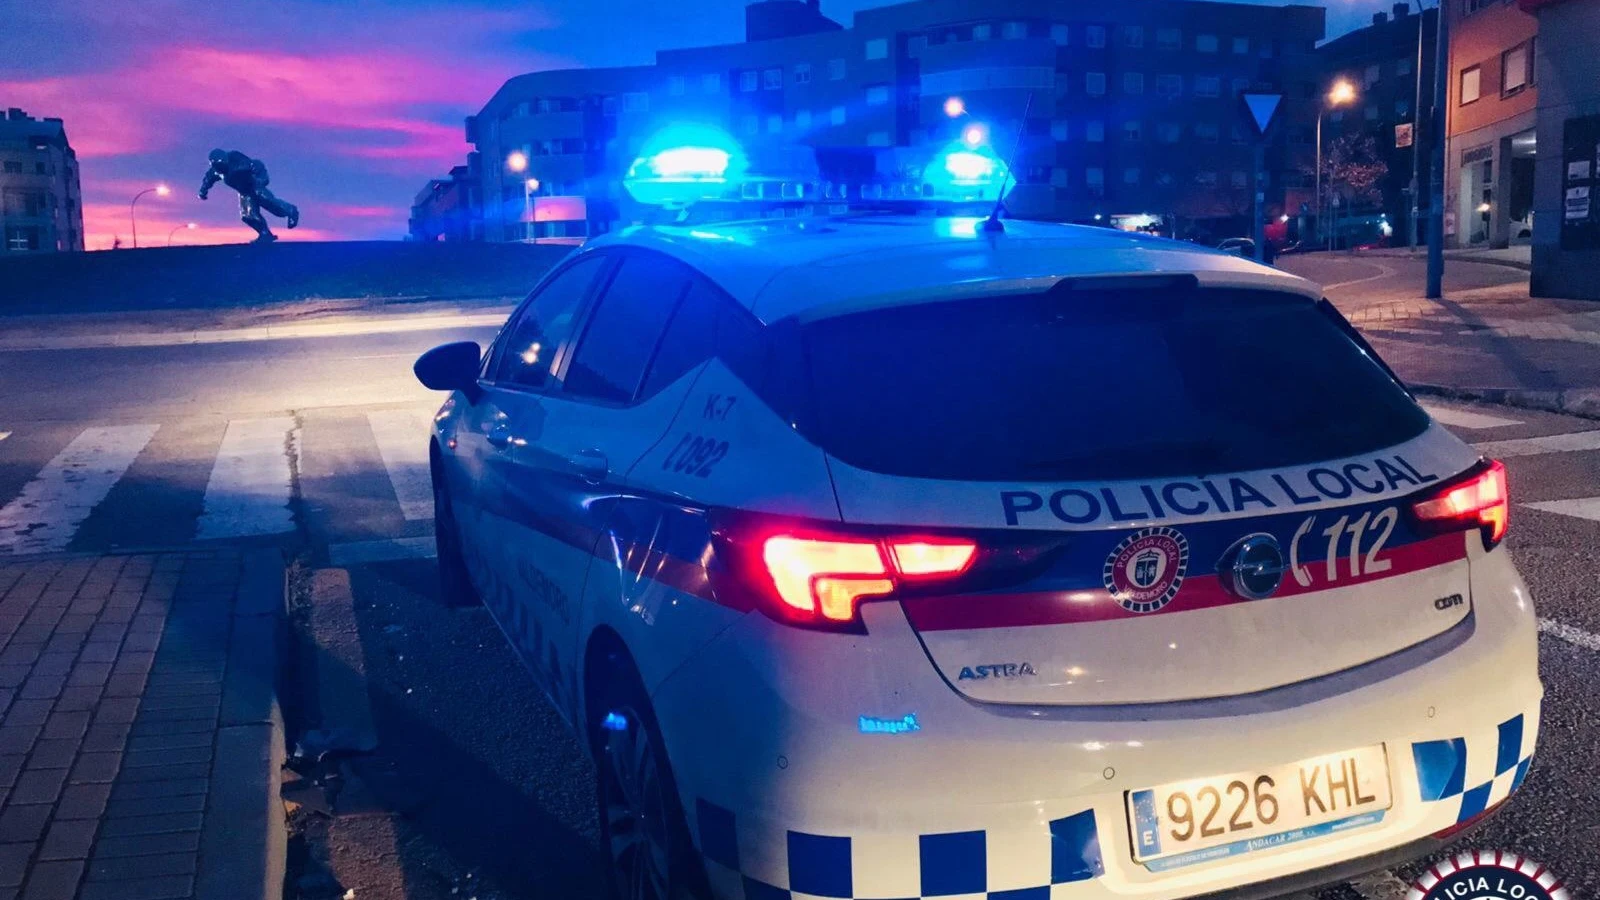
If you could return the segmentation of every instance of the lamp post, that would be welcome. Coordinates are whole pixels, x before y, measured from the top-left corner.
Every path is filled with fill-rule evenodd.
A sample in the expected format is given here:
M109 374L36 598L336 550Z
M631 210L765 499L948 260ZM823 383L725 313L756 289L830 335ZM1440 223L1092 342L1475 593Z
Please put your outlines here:
M1353 101L1356 95L1354 85L1349 80L1341 78L1334 82L1319 108L1316 129L1315 193L1317 202L1317 221L1319 231L1325 231L1323 203L1321 187L1322 181L1322 149L1323 145L1322 134L1323 118L1330 107L1341 106ZM1331 251L1333 245L1333 236L1329 231L1328 246Z
M1430 205L1428 235L1428 260L1425 297L1429 299L1442 298L1444 215L1445 168L1447 155L1446 115L1448 99L1448 83L1450 64L1448 18L1447 10L1441 2L1437 17L1434 96L1432 114L1434 125L1430 149L1431 162L1430 177Z
M1415 100L1412 108L1413 128L1412 135L1411 174L1408 189L1410 204L1408 227L1408 247L1415 251L1419 237L1420 193L1419 175L1420 171L1420 145L1423 97L1422 78L1424 60L1425 10L1422 0L1415 0L1418 9L1417 40L1417 56L1414 70L1415 88ZM1443 16L1442 0L1439 1L1438 15ZM1433 124L1437 129L1440 125L1436 120ZM1438 53L1436 46L1436 66Z
M517 149L507 155L505 164L507 170L519 176L528 169L529 162L527 154ZM518 238L519 242L526 239L527 231L525 222L519 221L519 229L521 233ZM529 195L530 191L525 182L525 216L530 204ZM503 218L505 205L502 198L502 202L499 206Z
M139 199L146 194L153 192L160 196L167 196L170 192L170 188L164 184L159 184L153 187L142 190L135 194L130 203L130 217L132 229L132 238L133 248L137 249L138 245L136 210L136 205Z
M524 216L526 222L533 222L533 205L532 201L533 195L540 189L540 180L534 177L529 177L524 181L525 195L525 207Z
M191 230L197 228L197 223L193 222L190 222L176 226L170 230L167 240L167 247L172 246L173 238L177 231L186 229Z

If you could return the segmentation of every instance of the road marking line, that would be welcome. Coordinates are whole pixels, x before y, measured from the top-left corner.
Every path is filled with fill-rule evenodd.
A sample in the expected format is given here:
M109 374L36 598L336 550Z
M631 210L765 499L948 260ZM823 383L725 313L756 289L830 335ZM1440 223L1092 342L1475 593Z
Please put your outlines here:
M1538 628L1540 633L1550 635L1584 649L1600 653L1600 636L1566 624L1547 618L1540 618Z
M296 440L294 419L286 417L229 420L204 496L203 511L197 524L197 539L225 538L282 533L294 530L291 508L292 474L285 440Z
M427 559L436 557L435 537L431 536L422 536L336 544L330 545L328 549L330 562L333 566L340 567L369 563L413 559Z
M1521 421L1508 419L1479 413L1428 404L1421 404L1423 408L1436 421L1449 427L1472 429L1488 429L1523 424Z
M87 428L82 432L28 482L17 497L0 509L0 553L40 553L66 550L78 528L123 476L157 431L159 425L144 424Z
M1551 435L1539 437L1479 443L1473 445L1486 456L1502 458L1563 452L1573 452L1600 449L1600 430Z
M1600 497L1593 497L1568 500L1538 502L1521 504L1525 507L1566 516L1596 521L1600 521Z
M404 518L408 520L431 519L433 514L431 475L429 466L428 437L432 414L424 410L401 409L368 412L367 418L381 457Z
M1395 275L1396 271L1388 266L1368 260L1360 260L1361 263L1374 266L1380 270L1379 274L1352 280L1322 285L1324 291L1366 283Z

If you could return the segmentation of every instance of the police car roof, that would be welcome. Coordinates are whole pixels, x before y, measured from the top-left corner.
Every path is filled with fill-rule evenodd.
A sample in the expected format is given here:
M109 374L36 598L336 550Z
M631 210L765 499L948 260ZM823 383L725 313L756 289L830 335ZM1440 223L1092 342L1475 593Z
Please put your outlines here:
M1317 298L1321 291L1310 282L1233 255L1186 243L1105 228L1005 219L1003 233L984 232L980 219L859 215L708 224L690 227L636 226L594 239L585 248L632 246L652 249L674 257L697 269L766 322L792 315L810 319L865 308L951 297L1041 291L1063 278L1169 274L1193 275L1205 286L1271 289Z

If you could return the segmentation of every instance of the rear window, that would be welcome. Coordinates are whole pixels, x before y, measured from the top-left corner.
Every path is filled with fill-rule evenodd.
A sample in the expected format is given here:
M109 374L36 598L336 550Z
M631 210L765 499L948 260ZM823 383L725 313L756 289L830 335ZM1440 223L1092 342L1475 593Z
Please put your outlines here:
M798 409L801 430L826 451L854 466L886 474L960 480L1101 480L1206 474L1305 464L1373 451L1410 439L1426 429L1428 418L1381 365L1352 340L1337 313L1304 297L1271 292L1190 288L1073 290L1064 285L1044 294L985 298L881 309L813 322L803 327L800 342L809 388Z

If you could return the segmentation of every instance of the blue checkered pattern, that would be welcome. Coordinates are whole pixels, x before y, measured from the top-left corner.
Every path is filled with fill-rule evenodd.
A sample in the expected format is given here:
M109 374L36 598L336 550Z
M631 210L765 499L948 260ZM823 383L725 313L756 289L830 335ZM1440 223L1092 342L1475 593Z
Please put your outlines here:
M1417 769L1421 799L1426 802L1457 802L1456 823L1464 822L1505 799L1521 785L1531 764L1537 727L1536 719L1519 714L1499 724L1492 739L1487 734L1421 742L1412 743L1413 757Z
M1087 810L1047 823L1049 828L994 836L984 830L929 834L840 836L788 831L778 834L761 831L758 825L741 820L725 808L699 798L695 805L697 837L715 895L724 900L809 900L816 897L855 900L898 900L902 898L984 898L988 900L1050 900L1053 886L1086 880L1105 874L1093 810Z

